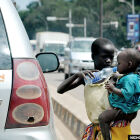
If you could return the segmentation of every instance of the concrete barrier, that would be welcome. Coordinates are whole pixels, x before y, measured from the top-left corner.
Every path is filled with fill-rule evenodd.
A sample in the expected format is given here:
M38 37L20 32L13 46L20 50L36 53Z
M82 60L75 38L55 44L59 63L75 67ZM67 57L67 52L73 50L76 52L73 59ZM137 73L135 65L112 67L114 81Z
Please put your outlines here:
M80 120L70 111L63 106L53 98L52 99L53 107L55 115L57 115L59 119L63 121L63 122L70 130L74 135L75 137L76 135L77 139L81 139L82 136L85 128L86 128L87 124L86 124Z

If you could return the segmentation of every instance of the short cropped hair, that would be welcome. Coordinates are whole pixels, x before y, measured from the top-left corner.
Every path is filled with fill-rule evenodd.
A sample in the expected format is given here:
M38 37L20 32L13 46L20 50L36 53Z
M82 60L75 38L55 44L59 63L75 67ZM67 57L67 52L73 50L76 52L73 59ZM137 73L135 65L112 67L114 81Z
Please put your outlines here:
M126 55L127 59L127 60L132 62L132 69L134 69L134 70L139 66L140 62L140 51L139 53L136 49L132 48L127 48L129 49L125 49L124 51Z
M99 38L95 40L92 44L91 48L91 52L95 54L98 54L101 47L102 46L109 44L113 46L115 45L109 40L105 38Z

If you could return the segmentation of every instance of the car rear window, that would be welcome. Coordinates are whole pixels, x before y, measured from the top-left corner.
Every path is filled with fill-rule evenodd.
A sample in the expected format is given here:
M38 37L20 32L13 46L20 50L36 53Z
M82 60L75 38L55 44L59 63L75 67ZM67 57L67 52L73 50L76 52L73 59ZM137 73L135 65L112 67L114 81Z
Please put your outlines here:
M82 40L78 41L73 41L72 43L72 47L71 45L72 52L91 52L91 46L93 41L85 41Z
M11 60L11 56L9 46L8 40L5 27L1 12L0 10L0 70L4 70L11 69L12 65Z

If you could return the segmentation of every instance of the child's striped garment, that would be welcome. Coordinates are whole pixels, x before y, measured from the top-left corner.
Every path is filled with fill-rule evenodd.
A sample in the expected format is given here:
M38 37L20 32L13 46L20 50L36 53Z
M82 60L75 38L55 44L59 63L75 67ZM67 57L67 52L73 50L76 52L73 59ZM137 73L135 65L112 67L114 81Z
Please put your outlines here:
M119 121L111 124L112 128L111 126L111 134L112 140L128 140L128 135L132 134L131 133L131 131L130 124L124 120L123 121ZM103 139L100 129L99 125L91 123L92 124L89 124L85 130L84 134L81 140L103 140Z

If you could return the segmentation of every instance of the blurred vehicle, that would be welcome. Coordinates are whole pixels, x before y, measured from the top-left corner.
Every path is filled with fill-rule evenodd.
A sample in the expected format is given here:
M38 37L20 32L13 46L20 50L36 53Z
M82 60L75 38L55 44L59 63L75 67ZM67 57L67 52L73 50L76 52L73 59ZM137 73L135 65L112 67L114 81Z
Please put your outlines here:
M69 35L67 33L57 32L53 32L48 31L44 32L37 32L36 35L36 40L38 52L42 52L43 50L44 42L45 44L48 43L53 43L53 41L56 42L54 41L60 42L58 41L68 42L69 38Z
M117 57L118 55L121 51L116 48L114 54L113 63L112 61L112 66L116 66L117 64Z
M27 35L23 25L15 8L11 0L0 0L0 47L0 107L0 112L1 116L0 127L0 140L56 140L56 136L54 127L53 122L53 114L52 105L48 89L47 84L44 77L43 72L48 72L53 71L57 69L59 65L58 59L56 55L51 53L42 53L37 55L37 59L35 58ZM44 59L46 60L44 64ZM41 66L43 70L42 73Z
M94 63L91 57L91 46L93 42L96 38L89 37L89 38L82 37L78 37L73 39L68 43L68 44L65 50L64 65L64 73L65 79L74 74L82 70L93 70L94 68Z
M60 32L50 32L46 31L48 32L38 32L36 35L37 44L37 48L40 48L40 51L43 52L52 52L56 53L59 59L60 65L58 69L58 71L64 71L64 50L69 40L69 34Z
M136 44L135 47L139 52L140 54L140 42ZM137 71L140 75L140 64L137 69Z
M30 40L30 43L33 50L34 52L36 49L36 40Z

